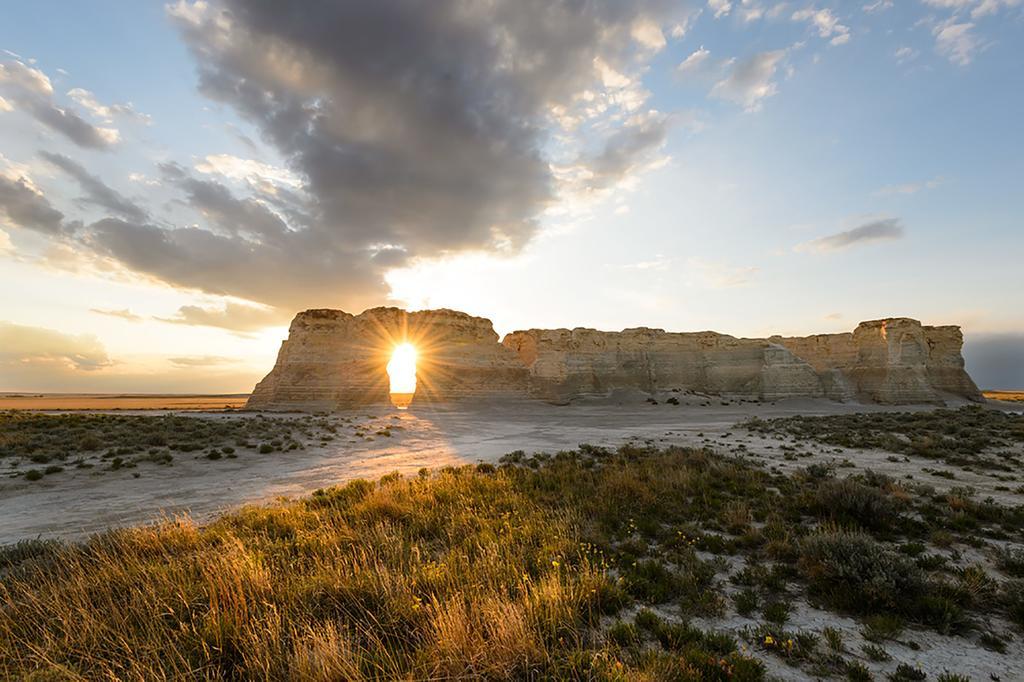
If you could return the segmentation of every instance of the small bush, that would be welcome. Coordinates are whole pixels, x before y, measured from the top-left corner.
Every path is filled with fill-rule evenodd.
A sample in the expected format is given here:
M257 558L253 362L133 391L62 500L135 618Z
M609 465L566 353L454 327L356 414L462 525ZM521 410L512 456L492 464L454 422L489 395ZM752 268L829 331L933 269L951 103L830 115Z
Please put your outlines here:
M892 656L882 647L876 644L868 644L863 647L863 651L869 659L875 662L886 662L892 659Z
M263 443L258 447L258 452L262 454L267 454L273 452L274 448L271 444Z
M25 472L24 477L29 481L37 481L43 478L44 475L43 472L37 469L31 469Z
M758 609L760 601L758 594L754 589L746 588L733 595L733 599L737 612L741 615L749 617L754 612Z
M896 516L896 508L891 497L878 488L870 487L847 477L846 479L826 479L819 484L814 496L814 506L817 513L840 522L853 522L865 528L876 529L884 529L890 527Z
M790 611L788 605L780 601L775 601L767 603L763 609L762 614L765 620L772 624L783 625L789 619Z
M837 608L857 613L898 612L905 609L921 595L925 586L923 575L914 563L905 557L887 549L864 533L839 530L819 532L804 539L800 546L801 555L798 564L812 591Z
M905 663L900 663L895 672L888 677L893 682L919 682L927 679L927 675L923 670L911 666Z

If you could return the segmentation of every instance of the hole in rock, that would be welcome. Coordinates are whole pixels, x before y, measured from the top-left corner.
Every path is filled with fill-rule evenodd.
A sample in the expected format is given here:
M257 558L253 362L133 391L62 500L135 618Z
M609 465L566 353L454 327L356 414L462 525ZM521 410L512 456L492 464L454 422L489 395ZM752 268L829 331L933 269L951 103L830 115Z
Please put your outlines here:
M410 343L403 343L396 346L386 368L390 382L390 397L393 404L400 409L405 409L411 404L416 388L416 367L417 353L415 348Z

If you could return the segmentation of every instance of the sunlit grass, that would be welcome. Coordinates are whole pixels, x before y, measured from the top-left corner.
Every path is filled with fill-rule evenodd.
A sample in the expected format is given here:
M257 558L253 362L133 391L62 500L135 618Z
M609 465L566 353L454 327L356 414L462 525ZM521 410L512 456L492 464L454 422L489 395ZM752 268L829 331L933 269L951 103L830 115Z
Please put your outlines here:
M582 445L578 451L533 456L511 452L497 468L490 464L350 483L300 500L240 510L201 528L186 520L101 534L78 546L36 541L0 549L0 680L39 675L41 679L562 679L761 680L765 655L841 677L863 664L819 645L828 634L794 629L791 602L808 598L862 622L870 632L915 627L966 637L994 614L1023 628L1018 553L993 554L996 579L974 567L959 568L927 550L931 539L983 548L986 540L1018 536L1024 526L1024 510L909 486L872 473L837 481L828 470L810 469L786 477L747 461L692 449L625 446L615 451ZM759 623L744 634L696 627L692 617L712 623L734 609Z

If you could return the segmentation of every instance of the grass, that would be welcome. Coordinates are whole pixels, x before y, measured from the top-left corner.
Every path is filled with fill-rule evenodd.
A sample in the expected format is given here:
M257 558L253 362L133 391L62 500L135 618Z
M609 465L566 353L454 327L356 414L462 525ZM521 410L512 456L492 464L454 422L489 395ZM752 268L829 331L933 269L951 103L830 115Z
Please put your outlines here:
M28 480L38 480L42 475L59 473L66 464L93 469L91 475L149 464L172 467L176 455L215 460L225 457L235 459L248 453L290 452L320 445L345 437L359 437L368 424L380 425L381 419L367 415L366 421L329 415L305 415L297 417L238 416L148 415L77 413L56 415L19 411L1 411L0 416L0 462L5 461L12 477L24 475ZM390 424L378 430L379 435L391 436L402 427Z
M954 544L1021 534L1024 511L975 500L966 491L940 494L923 487L908 488L870 472L838 482L827 469L776 474L742 458L723 457L702 449L625 446L616 450L582 446L555 454L510 453L500 465L468 466L322 490L305 499L239 510L201 528L186 521L108 532L78 545L31 541L0 550L0 679L51 679L540 679L761 680L766 671L759 659L768 655L818 674L863 678L865 667L847 652L838 631L786 631L794 601L803 600L858 618L880 643L914 627L968 637L976 622L1002 616L1024 632L1024 591L1012 570L1004 581L954 564L920 567L930 536L943 531ZM742 643L735 633L698 628L690 618L718 618L735 610L758 621ZM885 526L876 523L872 510L885 510Z
M827 445L854 448L869 448L939 460L952 465L970 466L1007 471L1018 471L1024 462L1019 453L1020 446L1024 443L1024 415L1017 415L975 406L969 406L954 410L937 410L917 412L888 412L819 416L798 416L765 420L755 418L741 424L745 429L765 435L772 434L814 441Z

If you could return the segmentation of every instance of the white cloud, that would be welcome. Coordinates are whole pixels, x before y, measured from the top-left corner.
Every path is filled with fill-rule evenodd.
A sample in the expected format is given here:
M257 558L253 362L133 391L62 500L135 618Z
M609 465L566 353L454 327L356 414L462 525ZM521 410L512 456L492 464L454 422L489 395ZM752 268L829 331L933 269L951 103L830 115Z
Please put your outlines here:
M995 14L1002 9L1016 7L1022 5L1022 0L922 0L926 5L940 9L952 10L956 15L970 9L970 15L974 19Z
M13 111L13 107L7 100L0 96L0 111L4 112L8 112Z
M96 127L71 110L57 105L53 99L53 88L49 78L42 71L19 60L0 63L0 88L9 99L5 101L8 107L15 105L46 127L65 136L80 147L92 149L106 149L116 143L121 137L115 128Z
M12 252L14 248L9 236L4 230L0 230L0 254L4 254Z
M689 73L698 70L704 63L711 54L709 50L705 49L702 45L679 64L676 70L680 73Z
M893 0L877 0L863 6L863 10L869 13L874 13L884 11L890 9L894 6Z
M708 7L714 13L715 19L729 14L732 8L731 0L708 0Z
M246 159L227 154L208 155L200 162L195 165L195 171L206 174L218 174L230 179L264 181L299 189L303 184L301 178L290 170L250 159Z
M747 111L757 111L761 106L764 99L777 93L777 87L773 79L780 63L786 55L786 49L759 53L748 58L735 62L729 75L714 85L711 91L711 96L741 104Z
M36 94L48 96L53 95L53 88L50 80L43 72L20 61L16 60L5 64L0 62L0 82L21 88Z
M631 29L631 36L639 43L650 50L655 51L660 51L667 43L659 25L655 22L647 18L635 21Z
M791 18L795 21L806 21L811 23L818 31L820 38L830 38L830 43L835 46L847 43L850 38L850 31L848 27L840 23L837 17L828 9L821 9L809 8L794 12Z
M918 55L917 51L910 47L906 46L902 46L893 53L895 57L900 63L914 59Z
M970 63L975 53L981 46L977 38L972 31L974 24L970 22L958 23L954 17L934 27L933 31L936 41L936 49L953 63L962 66Z
M152 120L150 116L136 111L131 103L106 105L99 103L90 91L80 88L75 88L68 91L67 95L94 116L103 120L108 123L112 122L115 116L122 116L135 119L150 124Z
M900 184L896 185L887 185L874 193L879 196L906 195L914 194L924 190L933 189L944 183L944 179L940 177L921 182Z

